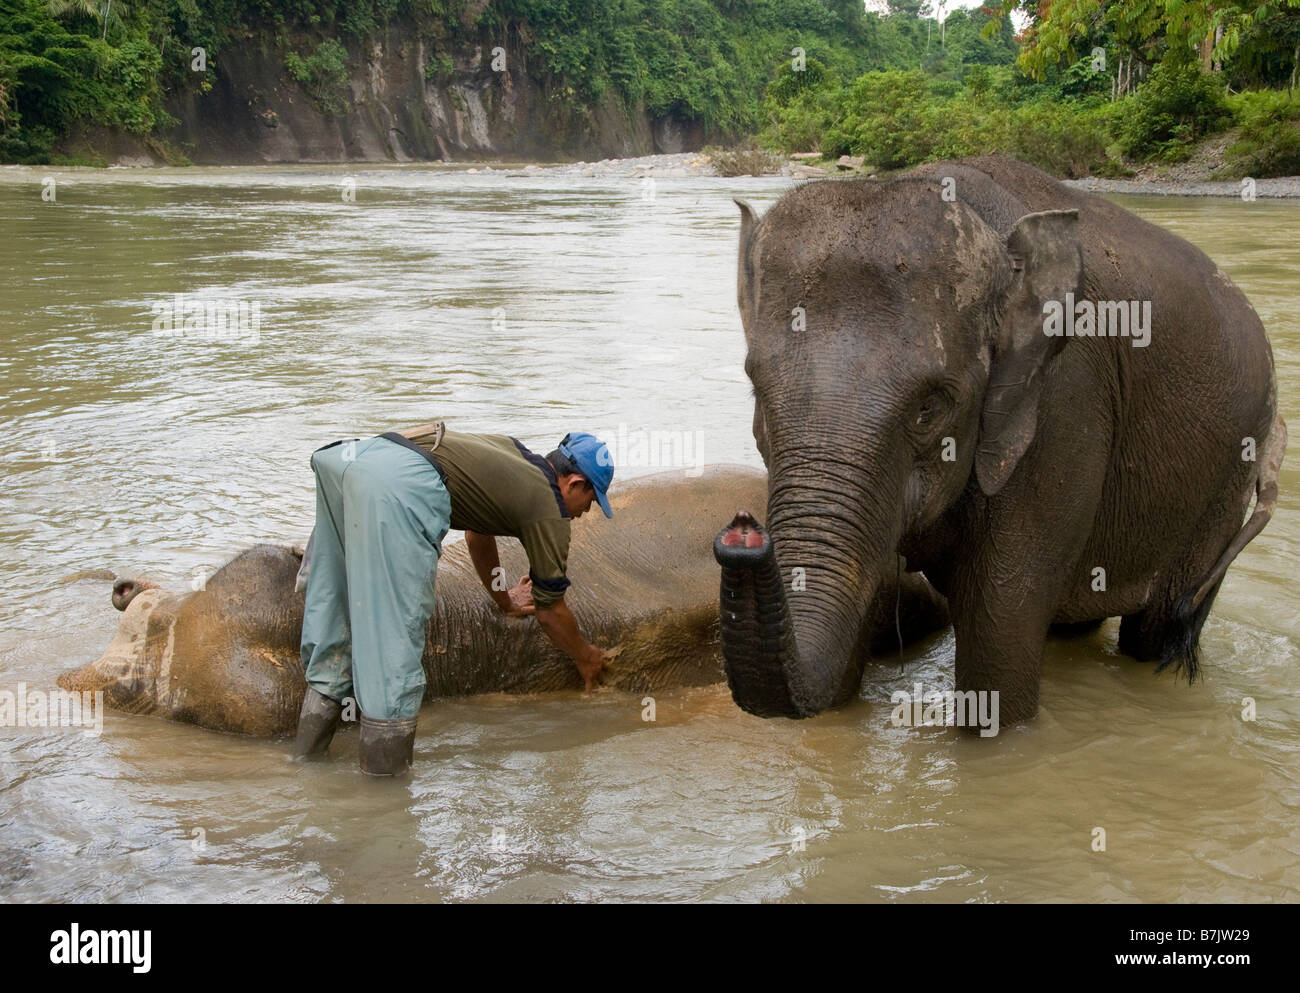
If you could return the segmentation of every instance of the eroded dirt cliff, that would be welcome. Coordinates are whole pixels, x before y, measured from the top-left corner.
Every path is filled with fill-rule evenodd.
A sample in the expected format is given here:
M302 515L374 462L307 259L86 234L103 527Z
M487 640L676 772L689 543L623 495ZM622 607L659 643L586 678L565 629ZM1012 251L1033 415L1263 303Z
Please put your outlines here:
M382 33L347 45L349 77L346 88L331 110L286 71L283 51L270 34L253 33L219 52L209 90L195 86L170 97L168 110L179 122L167 135L173 146L195 164L237 164L293 162L464 160L491 158L516 159L591 159L677 152L699 148L704 137L695 123L670 117L654 119L641 108L624 106L611 92L592 110L577 105L551 80L516 25L509 25L500 38L486 31L435 54L432 43L395 23ZM160 157L156 149L141 149L137 158L118 148L109 154L121 161ZM425 67L442 58L442 71L428 75Z

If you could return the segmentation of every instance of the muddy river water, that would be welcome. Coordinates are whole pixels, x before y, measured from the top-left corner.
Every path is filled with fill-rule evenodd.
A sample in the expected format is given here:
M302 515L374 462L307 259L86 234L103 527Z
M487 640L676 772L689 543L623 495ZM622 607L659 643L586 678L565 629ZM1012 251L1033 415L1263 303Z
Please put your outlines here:
M1202 637L1205 680L1191 688L1116 653L1116 621L1089 637L1047 645L1039 719L984 740L947 728L893 727L890 693L914 685L952 687L951 634L910 649L906 666L872 665L855 705L805 722L759 720L736 709L724 685L660 693L651 723L639 697L611 691L457 699L424 707L413 775L403 783L366 781L356 769L356 734L340 737L332 764L293 767L288 746L109 712L98 735L74 728L0 727L0 901L618 900L815 901L1276 901L1300 897L1300 458L1284 465L1279 514L1230 571ZM305 167L166 170L0 170L0 690L50 689L58 673L100 655L117 623L105 578L60 581L82 569L148 575L179 591L253 541L302 541L312 524L311 450L328 441L446 416L465 429L507 431L541 450L570 428L627 438L622 478L657 469L635 444L638 431L677 431L688 461L760 463L750 433L751 405L735 298L736 195L766 207L790 184L784 179L629 179ZM1300 202L1116 198L1203 248L1245 289L1273 337L1283 411L1295 435L1300 424ZM244 326L169 338L163 320L185 302L244 304Z

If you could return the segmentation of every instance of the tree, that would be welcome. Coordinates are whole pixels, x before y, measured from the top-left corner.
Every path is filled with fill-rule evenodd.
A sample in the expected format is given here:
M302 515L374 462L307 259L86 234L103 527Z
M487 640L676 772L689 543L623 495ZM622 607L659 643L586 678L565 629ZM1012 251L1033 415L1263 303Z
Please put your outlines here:
M109 20L113 13L113 0L107 0L107 4L102 8L92 0L48 0L47 9L51 16L62 18L69 15L77 15L94 17L102 20L103 28L101 41L106 39L107 27ZM120 22L125 11L124 5L119 1L118 8L118 18Z
M1030 16L1019 63L1026 72L1039 79L1048 67L1076 61L1082 43L1100 34L1108 35L1125 54L1138 55L1147 63L1155 61L1155 51L1159 46L1197 52L1205 69L1216 68L1236 53L1244 40L1254 35L1256 26L1277 16L1285 8L1300 8L1300 0L1110 0L1057 0L1048 4L1032 0L1001 0L1001 15L1008 18L1017 9Z

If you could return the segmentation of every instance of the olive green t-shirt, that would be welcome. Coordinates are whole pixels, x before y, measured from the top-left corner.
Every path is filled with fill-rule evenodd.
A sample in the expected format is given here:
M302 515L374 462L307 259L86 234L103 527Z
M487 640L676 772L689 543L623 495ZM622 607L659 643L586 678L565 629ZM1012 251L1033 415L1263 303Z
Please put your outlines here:
M548 462L509 436L453 432L436 423L399 432L431 453L443 470L451 504L450 528L497 536L506 535L520 539L528 558L533 600L540 609L560 601L570 583L566 575L571 520L559 490L557 476Z

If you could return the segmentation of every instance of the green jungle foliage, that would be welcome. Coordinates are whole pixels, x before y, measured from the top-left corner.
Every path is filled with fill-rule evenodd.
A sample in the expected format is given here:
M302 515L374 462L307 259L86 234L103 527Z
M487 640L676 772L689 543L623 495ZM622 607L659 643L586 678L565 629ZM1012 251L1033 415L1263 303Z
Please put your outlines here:
M1178 161L1202 138L1235 127L1228 167L1257 176L1300 171L1300 114L1290 93L1300 52L1300 0L1190 2L1186 0L1009 0L935 20L931 0L894 0L883 14L869 13L855 0L0 0L0 162L63 162L71 137L106 127L149 138L165 138L182 95L201 100L221 77L223 50L258 43L282 60L285 74L325 114L344 114L371 38L421 39L428 54L423 76L429 85L445 85L466 69L466 52L499 44L526 52L528 71L551 98L580 116L607 105L696 123L713 143L757 142L770 151L862 155L873 169L897 169L930 159L998 151L1024 158L1060 175L1119 174L1144 161ZM1025 30L1016 35L1009 14L1018 10Z

